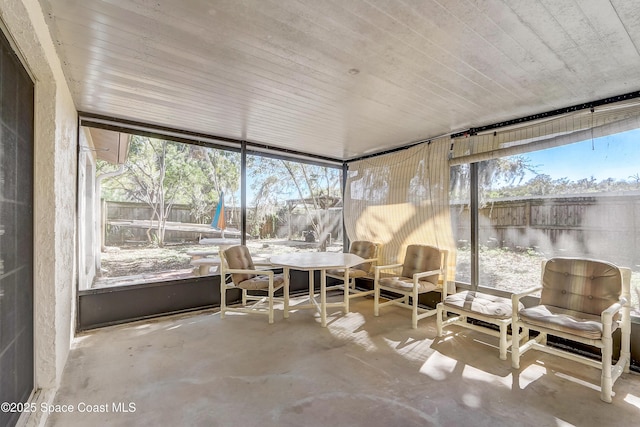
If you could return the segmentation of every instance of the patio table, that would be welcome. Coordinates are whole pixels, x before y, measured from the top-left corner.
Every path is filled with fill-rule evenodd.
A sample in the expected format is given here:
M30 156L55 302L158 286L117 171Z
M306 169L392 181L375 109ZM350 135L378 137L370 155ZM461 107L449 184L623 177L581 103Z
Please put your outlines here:
M284 271L285 283L285 291L289 292L290 269L300 270L309 272L309 304L295 306L299 309L315 308L319 311L321 319L321 326L326 327L327 307L341 307L346 313L348 305L348 286L344 286L344 298L342 302L334 303L327 303L326 298L326 271L329 269L345 269L363 263L364 259L356 255L348 253L314 252L303 252L301 253L292 253L275 255L270 258L270 262L275 266L282 267ZM314 271L319 270L321 275L320 295L320 302L318 303L315 298L314 279ZM284 317L288 319L288 307L285 306Z

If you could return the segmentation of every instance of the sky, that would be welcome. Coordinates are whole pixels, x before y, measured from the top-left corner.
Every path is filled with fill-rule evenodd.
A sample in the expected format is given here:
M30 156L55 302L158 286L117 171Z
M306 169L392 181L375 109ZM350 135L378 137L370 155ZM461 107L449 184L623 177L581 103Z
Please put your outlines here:
M573 144L524 154L536 168L538 173L550 175L553 180L565 177L573 181L593 176L598 182L611 177L617 180L629 180L629 177L640 173L640 128L630 131ZM534 174L529 174L523 182L528 181Z

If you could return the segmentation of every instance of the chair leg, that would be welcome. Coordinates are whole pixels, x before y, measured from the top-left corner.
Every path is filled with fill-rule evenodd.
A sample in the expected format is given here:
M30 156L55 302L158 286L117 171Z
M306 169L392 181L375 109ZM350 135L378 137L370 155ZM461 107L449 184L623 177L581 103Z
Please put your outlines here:
M345 315L349 312L349 303L350 283L348 271L345 271L344 284L344 298L343 302L344 306L343 311Z
M374 316L379 316L379 303L380 293L380 289L379 287L374 285Z
M499 356L501 360L507 360L507 334L508 324L502 322L499 327L500 329Z
M519 369L520 349L521 341L520 336L517 332L519 328L516 324L512 322L512 333L516 332L517 336L513 337L512 342L511 352L512 360L512 367L515 369Z
M608 403L612 403L612 372L611 368L612 364L612 345L613 341L611 337L607 337L603 336L602 339L603 344L602 351L602 361L601 384L601 400Z
M412 304L412 327L413 329L417 329L418 315L418 297L417 293L414 292Z
M274 291L273 282L271 281L268 292L268 312L269 324L275 323L274 322Z
M628 373L630 372L630 362L631 358L630 349L630 323L626 322L623 322L621 330L621 339L620 358L623 358L625 361L623 372ZM625 316L631 315L628 312L622 315Z
M284 312L283 317L288 319L289 315L289 289L290 285L289 278L289 269L284 268L284 273Z
M436 321L437 335L438 337L442 337L443 333L443 315L444 307L442 303L438 303L437 306Z
M221 276L220 289L220 316L222 320L225 316L226 304L226 286L224 281L224 277Z

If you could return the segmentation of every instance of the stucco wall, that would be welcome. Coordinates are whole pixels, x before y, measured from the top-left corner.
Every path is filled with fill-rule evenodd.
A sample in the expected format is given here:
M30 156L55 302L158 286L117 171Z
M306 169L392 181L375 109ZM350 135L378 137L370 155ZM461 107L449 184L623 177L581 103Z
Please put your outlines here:
M75 306L75 235L76 177L76 148L77 114L39 4L36 0L0 0L0 17L25 64L35 81L36 100L35 105L35 255L34 279L35 293L35 349L36 387L42 390L41 395L45 395L56 389L67 358L74 327L73 323Z

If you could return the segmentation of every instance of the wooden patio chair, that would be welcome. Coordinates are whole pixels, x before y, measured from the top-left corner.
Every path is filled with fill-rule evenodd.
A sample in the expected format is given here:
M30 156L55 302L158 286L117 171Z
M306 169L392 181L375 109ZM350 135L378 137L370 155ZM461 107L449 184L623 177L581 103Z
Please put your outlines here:
M220 294L221 298L220 307L221 318L224 318L227 311L267 315L270 324L274 322L274 301L284 300L285 310L288 306L288 291L284 291L284 298L274 298L275 292L284 286L285 280L283 274L276 274L270 270L257 270L253 261L247 246L239 245L220 250ZM230 289L240 289L242 294L242 305L230 307L226 305L226 292ZM264 307L263 302L267 302L267 308ZM255 295L260 292L267 295Z
M420 294L433 291L440 291L444 300L447 292L447 269L448 251L432 246L415 244L408 246L403 263L379 266L374 267L374 315L379 316L379 308L389 305L395 305L412 310L412 328L416 329L418 320L436 314L436 309L424 309L418 306L418 298ZM398 297L392 297L384 303L379 302L381 289L391 294L401 295ZM386 270L395 270L402 271L398 274L390 274L383 272Z
M601 369L601 400L611 403L613 385L622 372L629 372L630 356L630 283L631 271L604 261L573 258L554 258L542 263L542 285L512 296L512 305L517 308L521 297L541 290L540 305L513 311L512 328L521 327L525 338L531 329L539 332L538 336L521 345L518 339L513 338L512 353L512 367L519 369L521 355L532 348ZM547 345L547 335L559 337L599 348L601 352L600 361ZM613 334L618 328L621 333L621 344L620 355L616 364L612 366L613 350Z
M327 270L327 276L342 280L342 284L331 288L336 289L347 289L348 293L345 293L345 311L349 312L349 299L366 296L374 293L374 289L361 291L356 288L355 283L357 278L372 277L371 273L373 268L378 262L380 248L379 244L369 241L355 241L351 243L349 253L357 255L365 259L364 263L355 266L347 269L337 269Z

